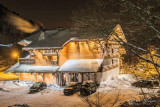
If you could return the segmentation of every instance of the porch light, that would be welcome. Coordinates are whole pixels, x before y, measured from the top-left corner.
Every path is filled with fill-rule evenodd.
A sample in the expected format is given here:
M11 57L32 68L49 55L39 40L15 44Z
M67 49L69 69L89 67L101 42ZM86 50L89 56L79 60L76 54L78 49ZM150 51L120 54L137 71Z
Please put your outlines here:
M12 56L15 58L18 57L18 52L13 52Z
M12 55L13 58L17 58L18 63L19 61L19 53L17 52L13 52Z

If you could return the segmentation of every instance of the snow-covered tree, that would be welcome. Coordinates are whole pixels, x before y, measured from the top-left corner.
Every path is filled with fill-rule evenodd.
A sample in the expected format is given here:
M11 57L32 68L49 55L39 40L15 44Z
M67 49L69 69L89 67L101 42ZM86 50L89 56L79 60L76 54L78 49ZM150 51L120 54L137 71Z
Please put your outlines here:
M111 0L88 0L86 5L81 9L77 10L73 12L73 28L75 28L75 32L79 35L83 37L83 36L96 37L101 37L107 39L108 35L112 34L116 36L118 38L114 39L126 48L127 52L127 55L124 56L127 62L131 62L131 63L135 62L135 56L153 65L158 73L160 79L160 74L158 69L160 66L160 64L155 62L154 60L147 58L143 56L144 54L150 54L150 58L151 57L154 56L160 58L159 52L156 53L157 54L151 54L151 51L147 49L149 48L147 47L153 46L159 51L160 36L160 29L159 31L160 23L159 12L160 6L160 2L157 0L151 0L153 1L147 0L115 0L117 1ZM122 40L123 39L119 38L117 33L113 31L112 26L114 26L114 24L119 24L121 25L127 39L127 42Z

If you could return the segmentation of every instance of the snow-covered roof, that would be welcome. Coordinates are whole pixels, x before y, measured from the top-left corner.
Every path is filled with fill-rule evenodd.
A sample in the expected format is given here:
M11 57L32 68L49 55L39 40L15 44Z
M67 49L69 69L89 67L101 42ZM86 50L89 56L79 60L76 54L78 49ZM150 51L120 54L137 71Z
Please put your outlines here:
M103 60L101 59L75 59L71 60L68 60L62 65L58 71L59 72L97 72L99 69L101 65Z
M40 66L30 65L22 64L16 68L13 72L24 73L32 72L43 73L50 73L54 72L58 70L59 66Z
M40 37L43 32L45 37L53 34L57 32L59 30L47 30L45 31L41 31L37 32L26 38L18 42L18 44L22 45L25 44L27 45L31 43L32 42L33 42L37 41Z
M22 40L19 42L18 43L18 44L23 43L24 43L24 42L29 44L33 41L25 40L26 39Z
M31 72L34 73L32 72L43 73L50 73L54 72L58 70L59 66L40 66L32 65L20 64L19 66L15 66L15 65L6 71L4 72L6 73L10 72L19 73L27 73Z
M48 36L46 36L42 39L37 40L31 43L22 49L25 50L40 49L60 49L68 43L68 42L73 41L86 41L91 39L94 40L103 40L102 38L96 37L93 38L89 37L80 37L76 34L73 33L72 29L66 29L62 30L59 30L55 33L52 34Z
M5 70L5 73L13 72L19 65L19 62L17 63L11 67L9 69Z
M13 72L16 68L20 65L18 61L17 63L10 67L9 69L5 70L5 73ZM30 55L28 55L24 58L30 58Z
M31 49L41 49L56 48L62 48L63 45L71 38L75 36L76 35L73 35L70 29L67 29L63 30L56 30L58 31L50 35L46 36L42 39L38 39L27 46L23 48L24 50Z

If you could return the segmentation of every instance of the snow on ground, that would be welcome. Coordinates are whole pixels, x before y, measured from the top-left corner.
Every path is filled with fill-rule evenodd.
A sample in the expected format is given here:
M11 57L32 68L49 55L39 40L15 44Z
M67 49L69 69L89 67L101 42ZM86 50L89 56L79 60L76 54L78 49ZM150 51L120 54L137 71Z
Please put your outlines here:
M48 88L39 92L33 94L29 94L29 87L34 83L30 81L0 81L0 88L2 88L0 91L0 107L7 107L16 104L27 104L32 107L88 107L88 105L80 95L80 93L78 92L73 95L69 96L64 96L63 92L63 88L60 88L59 86L52 84L48 84ZM140 89L131 87L130 84L131 86L132 81L134 81L134 78L130 78L133 76L127 75L120 75L118 78L114 77L110 77L109 79L104 82L102 82L99 89L97 92L99 92L102 94L106 93L109 89L111 91L105 96L103 100L106 100L111 98L112 96L113 102L117 95L117 93L121 88L121 93L120 95L121 99L127 100L131 99L135 99L136 96L138 96L138 92L140 92ZM93 99L96 93L95 93L91 95L88 97ZM98 91L101 89L102 90L103 88L103 93L102 91Z
M8 81L4 84L3 88L7 89L12 88L18 88L20 87L12 82L14 81Z
M99 91L103 90L118 89L125 89L133 87L131 85L131 84L136 81L135 77L129 74L124 74L122 75L117 76L119 77L114 76L110 76L106 81L100 83Z
M30 87L34 82L32 81L16 81L13 83L19 86L24 86L22 87L26 86Z
M50 89L55 90L63 90L65 88L62 88L59 86L55 84L49 84L46 86Z
M80 95L79 97L79 93L75 93L74 95L70 96L65 96L64 97L62 88L57 87L59 86L53 85L49 85L47 89L41 91L33 94L29 94L29 86L25 85L28 84L28 80L27 82L7 81L1 81L0 84L0 88L2 88L3 88L3 90L1 89L0 92L0 107L7 107L16 104L27 104L32 107L71 107L78 104L79 103L78 107L80 107L81 103L82 103L83 105L83 100L82 102Z

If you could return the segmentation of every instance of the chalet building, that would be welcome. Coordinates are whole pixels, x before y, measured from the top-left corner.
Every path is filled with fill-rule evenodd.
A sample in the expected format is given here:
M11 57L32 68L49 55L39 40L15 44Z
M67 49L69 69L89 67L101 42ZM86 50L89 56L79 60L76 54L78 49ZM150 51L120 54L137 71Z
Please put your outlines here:
M105 81L110 75L116 76L120 74L121 68L121 54L125 54L125 51L119 43L115 41L116 37L115 35L108 35L108 39L98 38L81 38L72 33L72 31L68 29L64 30L49 30L42 32L42 31L35 34L19 42L19 44L24 46L22 50L27 51L31 54L25 58L19 58L19 62L15 65L5 71L7 72L11 72L15 73L19 75L19 80L44 81L49 84L50 83L57 84L61 86L65 85L65 84L73 81L80 82L87 80L92 80L98 83L101 81ZM118 34L118 36L122 39L126 41L125 37L121 28L119 24L112 29Z

